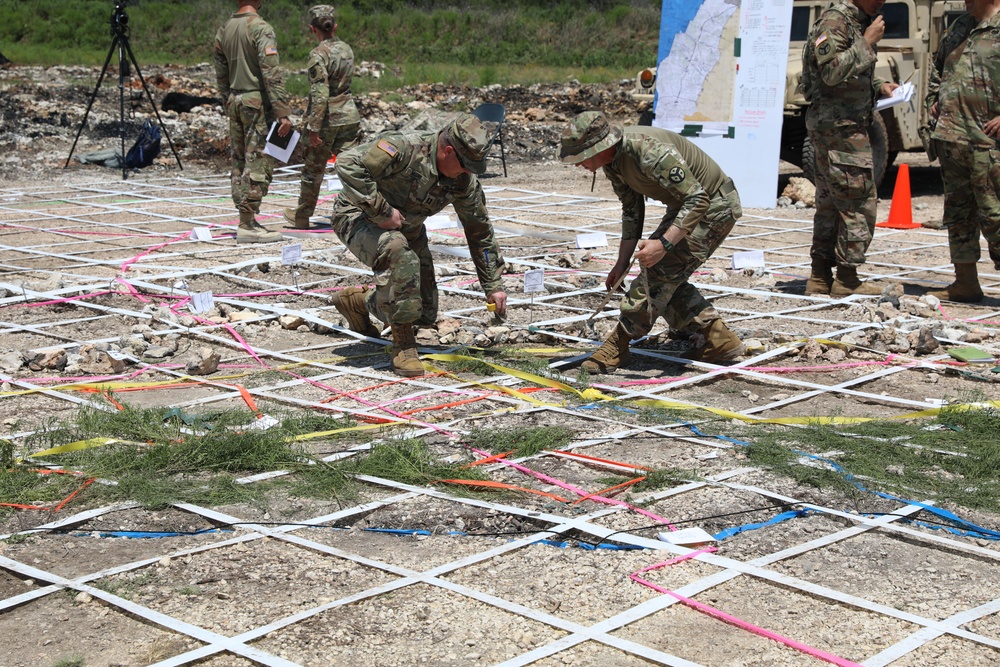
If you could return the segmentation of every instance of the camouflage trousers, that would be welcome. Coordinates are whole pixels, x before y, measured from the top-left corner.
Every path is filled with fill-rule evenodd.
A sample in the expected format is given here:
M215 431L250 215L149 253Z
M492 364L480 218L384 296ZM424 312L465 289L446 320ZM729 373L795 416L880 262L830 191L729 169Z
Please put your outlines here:
M399 230L384 230L363 216L348 218L333 216L332 226L340 239L355 257L373 270L375 289L369 294L367 304L369 312L380 320L390 324L413 323L431 325L436 322L438 307L438 291L425 226L421 224Z
M988 245L989 255L996 268L1000 270L1000 150L982 148L960 143L937 141L935 146L940 160L945 199L943 222L948 232L950 257L953 264L976 263L981 256L980 233L984 236Z
M872 241L876 219L877 194L874 179L874 164L867 129L858 123L840 121L836 127L825 126L818 128L809 122L813 115L807 115L807 130L815 151L816 211L814 216L811 258L832 264L857 267L865 262L865 254Z
M663 316L670 328L676 330L698 331L720 317L718 312L688 280L693 273L704 264L730 233L742 213L739 197L731 180L727 180L712 200L705 217L673 250L652 267L642 269L640 276L632 282L620 305L620 321L632 340L646 336L659 316ZM667 215L650 238L658 238L673 224L675 215Z
M242 221L259 213L261 203L268 190L272 177L272 159L263 152L268 126L261 93L252 92L240 94L231 94L228 104L228 112L230 129L231 171L231 186L232 198Z
M331 126L325 121L319 133L322 143L315 148L309 144L308 130L302 138L305 146L303 153L303 166L301 175L300 192L295 215L296 220L306 220L314 213L324 178L327 164L332 155L336 155L354 146L357 136L359 124Z

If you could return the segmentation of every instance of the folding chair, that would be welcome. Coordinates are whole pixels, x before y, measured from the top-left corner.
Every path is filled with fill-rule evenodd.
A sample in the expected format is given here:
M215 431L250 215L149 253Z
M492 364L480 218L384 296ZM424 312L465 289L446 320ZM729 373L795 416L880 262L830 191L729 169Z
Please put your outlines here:
M504 177L507 177L505 154L503 143L502 132L503 123L505 116L505 108L503 105L494 103L483 103L471 112L482 122L496 124L495 133L491 142L491 152L493 144L499 144L500 150L500 155L491 157L500 157L503 167Z

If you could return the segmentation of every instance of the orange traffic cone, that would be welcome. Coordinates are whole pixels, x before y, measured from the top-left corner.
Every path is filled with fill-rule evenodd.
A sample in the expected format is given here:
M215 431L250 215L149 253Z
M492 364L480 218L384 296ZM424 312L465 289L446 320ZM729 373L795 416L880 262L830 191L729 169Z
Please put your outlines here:
M888 221L876 223L876 227L898 229L911 229L920 228L921 225L913 222L912 215L911 195L909 173L909 167L907 163L899 164L890 210Z

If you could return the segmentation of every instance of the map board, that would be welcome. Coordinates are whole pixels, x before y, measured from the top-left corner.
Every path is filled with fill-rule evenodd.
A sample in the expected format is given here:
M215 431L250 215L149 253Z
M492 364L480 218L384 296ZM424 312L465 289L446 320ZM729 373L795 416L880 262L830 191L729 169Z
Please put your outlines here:
M793 0L663 0L662 8L653 125L671 130L690 138L711 156L735 182L743 205L750 207L773 208L776 202L784 92Z

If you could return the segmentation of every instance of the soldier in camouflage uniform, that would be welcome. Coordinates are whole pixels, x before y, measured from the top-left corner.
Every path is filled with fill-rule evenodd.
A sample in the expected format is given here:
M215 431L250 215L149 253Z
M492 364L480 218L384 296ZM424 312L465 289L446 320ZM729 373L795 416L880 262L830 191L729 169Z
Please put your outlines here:
M874 232L877 197L869 129L874 119L874 104L877 97L889 95L899 85L881 81L875 76L876 46L885 33L884 19L878 14L885 0L836 0L813 25L803 50L802 83L806 99L811 103L806 115L806 127L816 155L816 209L811 252L812 272L806 287L806 294L841 296L853 294L880 294L879 288L860 282L856 268L863 263ZM837 277L832 276L834 265L837 269Z
M285 137L292 131L286 92L278 69L279 61L274 30L257 13L262 0L238 0L240 8L216 34L214 45L214 65L219 91L229 117L232 164L232 198L239 212L238 242L276 242L282 239L281 233L269 231L255 220L271 180L271 160L263 153L268 125L276 118L279 123L278 135Z
M1000 269L1000 125L1000 0L966 0L967 17L963 16L950 28L938 52L943 59L939 85L931 87L927 100L929 114L937 121L932 136L935 151L940 159L945 198L943 222L948 232L950 257L955 269L956 280L943 289L929 292L938 298L969 303L981 301L984 296L978 278L976 264L981 256L980 233L985 237L995 268Z
M622 205L622 233L617 261L606 278L606 288L613 289L627 271L634 253L643 269L641 277L633 281L622 301L620 319L613 333L583 365L588 371L611 372L626 364L630 359L629 343L648 334L658 316L663 316L672 329L698 333L705 342L690 355L695 359L715 363L732 360L745 351L740 339L729 330L715 309L689 281L690 276L713 254L733 228L742 211L739 196L732 181L711 158L691 142L669 130L640 126L622 128L609 122L602 112L591 111L580 114L567 125L561 137L561 160L594 171L602 167ZM646 196L666 204L668 210L647 241L642 239Z
M478 119L469 114L462 114L440 132L385 132L373 141L340 154L335 167L344 187L335 201L331 224L340 239L359 260L373 269L375 289L349 287L336 293L333 302L353 330L371 337L380 336L368 314L391 324L393 344L390 354L393 371L407 378L424 374L417 352L412 325L433 325L437 320L438 293L424 220L452 204L463 227L481 287L499 315L506 312L506 295L501 278L502 260L487 211L485 197L476 175L484 173L491 138Z
M310 217L315 210L326 167L330 157L352 147L356 140L360 119L350 91L354 68L354 56L351 47L336 37L337 25L332 5L318 5L309 9L310 31L320 43L310 53L307 69L310 83L310 92L304 128L308 131L308 143L305 149L298 207L284 209L284 216L296 229L308 229Z

